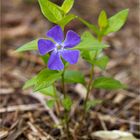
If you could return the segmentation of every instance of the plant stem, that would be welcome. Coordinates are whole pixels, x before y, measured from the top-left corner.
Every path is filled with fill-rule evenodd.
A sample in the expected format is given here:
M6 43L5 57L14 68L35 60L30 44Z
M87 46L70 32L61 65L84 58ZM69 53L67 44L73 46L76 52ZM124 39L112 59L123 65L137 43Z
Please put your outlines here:
M58 98L57 92L55 86L55 84L53 84L53 90L55 94L56 102L56 110L58 115L60 115L60 106L61 102L59 100L59 96Z
M86 109L87 103L91 89L92 89L92 83L94 72L94 66L96 65L92 64L90 75L90 79L88 84L86 97L84 103L84 114L82 119L85 117L86 113ZM100 35L98 35L98 41L101 42L102 40L102 36ZM93 61L96 59L98 52L97 50L93 59Z
M64 68L62 75L62 87L64 98L66 98L65 85L64 76L65 70Z
M67 130L68 139L70 138L70 131L69 131L69 114L68 114L69 112L66 109L64 110L65 115L64 115L65 116L65 121L66 121L66 130ZM62 90L63 90L64 99L66 99L66 91L65 91L65 81L64 81L65 67L62 74ZM65 108L65 107L64 107Z
M93 64L91 70L90 75L90 79L88 84L86 97L84 103L84 117L86 112L86 107L89 96L90 91L91 89L93 77L94 71L94 66Z

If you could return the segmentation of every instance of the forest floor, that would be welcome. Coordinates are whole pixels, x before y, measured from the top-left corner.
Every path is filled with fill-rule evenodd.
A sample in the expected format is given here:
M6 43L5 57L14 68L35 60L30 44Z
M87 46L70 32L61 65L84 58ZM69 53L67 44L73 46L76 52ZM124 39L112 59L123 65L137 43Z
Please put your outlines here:
M11 2L6 2L2 0L1 37L1 46L0 81L0 138L8 140L40 140L47 139L53 140L57 139L60 140L67 139L64 132L62 135L60 128L53 128L53 125L59 121L59 117L57 117L57 113L53 113L44 103L44 97L39 93L34 94L31 90L22 90L22 87L25 81L30 78L38 72L39 72L44 65L42 61L38 58L38 54L34 52L29 52L22 54L15 53L14 50L23 44L38 37L45 36L45 33L52 25L42 16L37 2L17 0L11 0ZM89 112L88 117L84 121L80 132L75 133L77 130L77 123L79 119L81 109L77 103L77 99L83 95L84 93L80 84L67 85L67 93L75 99L75 104L74 108L76 113L73 116L70 126L73 139L82 140L99 139L94 137L94 132L98 130L119 130L131 132L135 137L140 138L140 124L139 120L140 104L139 88L140 86L140 75L138 70L140 49L138 48L140 43L139 16L138 17L139 4L138 0L129 0L125 1L117 0L108 0L100 2L100 0L87 0L86 5L80 0L75 2L75 5L72 12L88 20L93 23L96 23L99 12L103 9L107 11L109 17L121 9L130 8L127 24L118 33L112 34L104 38L104 41L111 46L103 53L108 54L110 61L105 72L103 72L98 69L94 70L96 75L100 75L102 74L112 76L128 85L128 89L116 91L94 90L91 93L91 98L99 99L103 100L103 103L95 107ZM72 29L80 33L87 29L80 21L75 20L67 26L66 30ZM86 75L87 81L89 77L88 65L80 59L78 65L71 66L71 68L82 71ZM56 3L59 3L59 0L55 0ZM62 88L58 83L58 88Z

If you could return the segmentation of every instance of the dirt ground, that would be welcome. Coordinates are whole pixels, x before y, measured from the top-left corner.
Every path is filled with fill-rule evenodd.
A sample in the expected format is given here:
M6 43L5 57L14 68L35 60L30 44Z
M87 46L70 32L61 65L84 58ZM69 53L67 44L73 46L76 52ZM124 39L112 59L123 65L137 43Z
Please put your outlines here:
M36 94L32 93L32 90L22 90L22 87L25 81L30 78L38 72L45 66L42 61L38 58L38 54L35 52L29 52L22 54L15 53L14 50L23 44L36 38L45 36L46 31L52 26L41 14L37 1L29 0L12 0L8 1L2 0L1 3L2 7L1 14L1 44L0 83L0 137L6 140L43 140L44 138L66 140L65 134L61 135L60 129L56 128L53 128L53 121L57 121L57 118L52 121L50 114L52 113L50 109L46 107L43 98L46 98L40 94ZM104 52L109 56L110 61L105 72L96 69L95 74L98 75L104 74L105 75L113 76L117 79L128 85L128 89L126 90L113 91L93 90L91 94L91 98L103 99L103 103L92 109L89 113L89 117L84 125L84 126L79 134L78 140L87 139L96 139L92 137L92 132L99 130L117 130L128 131L138 138L140 138L140 124L139 120L140 102L139 92L140 82L139 66L140 54L139 42L140 36L139 0L128 0L124 1L120 0L87 0L86 2L83 0L76 0L72 12L97 25L97 19L99 12L103 9L107 11L108 17L114 14L121 9L130 8L128 20L124 27L119 32L110 35L104 38L104 41L108 43L111 46ZM81 85L77 84L73 85L67 85L67 91L75 100L82 95ZM72 29L80 34L87 29L83 24L76 20L73 20L66 28L65 30ZM73 69L77 69L84 72L88 81L89 66L84 62L81 59L78 64L70 67ZM78 115L81 109L76 108L75 119L74 117L71 123L71 129L73 130L77 129L75 124L79 116ZM63 0L54 0L57 4L61 4ZM58 83L58 89L61 89L60 85ZM56 114L52 114L57 116Z

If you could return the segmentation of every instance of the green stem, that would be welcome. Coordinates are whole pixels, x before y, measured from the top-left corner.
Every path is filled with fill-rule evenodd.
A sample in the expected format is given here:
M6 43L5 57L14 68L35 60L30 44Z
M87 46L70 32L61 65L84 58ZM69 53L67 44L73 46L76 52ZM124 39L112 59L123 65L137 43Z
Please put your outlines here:
M86 113L86 109L87 103L89 96L90 92L92 89L92 82L94 73L94 69L95 65L93 63L92 65L90 75L90 79L88 84L86 97L84 103L84 112L83 119L85 117ZM98 41L101 42L102 40L102 36L100 35L98 35ZM98 52L97 50L93 59L93 61L96 59Z
M60 106L61 102L57 94L56 87L55 89L55 84L53 84L53 90L55 94L56 104L57 105L56 108L57 111L60 116Z
M62 75L62 87L64 98L66 98L65 83L64 78L65 70L64 68Z
M87 89L86 97L84 103L84 117L86 112L86 107L89 96L92 84L93 76L94 70L94 66L93 64L91 70L90 74L90 78Z
M64 110L65 116L64 114L66 122L66 127L68 138L68 140L70 136L69 125L69 113L66 109ZM64 76L65 72L65 67L62 74L62 87L64 98L65 99L66 99L66 95L65 86ZM64 108L65 108L65 107L64 106Z

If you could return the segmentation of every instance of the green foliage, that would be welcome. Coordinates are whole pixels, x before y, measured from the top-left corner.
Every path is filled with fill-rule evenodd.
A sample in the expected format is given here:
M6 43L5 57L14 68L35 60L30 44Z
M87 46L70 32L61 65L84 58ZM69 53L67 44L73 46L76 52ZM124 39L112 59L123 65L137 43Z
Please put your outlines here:
M100 28L100 29L104 28L108 25L108 21L106 13L104 10L102 10L99 16L98 20L98 24Z
M128 15L128 11L130 10L126 9L124 10L123 10L119 12L110 18L108 20L108 25L104 30L102 33L104 35L106 35L110 33L118 31L125 23Z
M36 39L32 41L27 43L20 47L16 49L16 52L22 52L26 51L37 50L37 45L38 39Z
M34 86L35 85L37 76L35 76L29 80L26 81L23 87L23 89L27 89Z
M105 89L110 90L119 89L126 88L126 85L123 84L119 81L109 77L100 77L94 80L96 81L93 82L93 86L94 88Z
M48 53L42 56L40 56L45 64L47 64L47 63L49 59L50 55Z
M92 31L98 35L99 33L100 35L100 32L98 28L94 25L79 17L77 18L85 25Z
M88 63L93 64L96 62L93 60L95 58L97 51L81 51L81 55L83 59L87 61Z
M68 14L70 15L66 15L62 20L58 21L58 23L64 30L64 28L69 22L77 17L78 16L76 16L72 14Z
M75 0L65 0L62 5L61 7L48 0L39 0L39 4L41 8L41 10L44 16L50 21L59 25L64 29L65 25L69 23L72 20L78 16L76 16L72 14L68 14L67 16L67 14L71 9L73 5L74 1Z
M56 96L55 92L54 91L54 87L52 85L46 88L44 88L38 91L45 95L48 96L55 98Z
M87 101L86 106L86 111L87 111L92 107L98 106L97 105L102 103L102 100L96 99L93 100L91 100Z
M103 71L105 69L109 61L109 58L106 56L102 56L100 57L95 60L95 65L102 69Z
M51 99L46 102L48 107L51 108L53 108L55 104L56 101L53 99Z
M69 12L71 9L74 3L74 0L64 0L63 4L62 4L61 8L64 12L65 14Z
M50 21L54 23L56 23L61 20L62 20L62 19L64 15L64 12L60 9L62 8L48 0L38 0L39 4L41 8L41 10L44 16Z
M34 91L38 91L47 87L54 83L55 81L60 79L62 73L61 71L57 72L59 71L54 71L48 70L47 68L42 70L41 69L41 73L40 71L39 74L26 82L23 88L25 89L31 87L33 87Z
M108 46L98 41L90 32L87 31L83 33L81 37L81 43L74 48L75 49L79 49L81 51L90 51L99 50L105 48L109 47Z
M62 103L65 109L68 111L70 110L72 105L72 101L70 97L68 96L66 97L62 100Z
M59 71L54 71L46 69L44 69L37 75L36 82L36 83L34 87L34 90L37 91L44 88L49 86L55 82L56 80L60 79L62 72L61 71L57 72Z
M80 83L84 84L85 82L84 75L79 71L67 70L66 72L65 70L64 78L65 82L72 83Z

